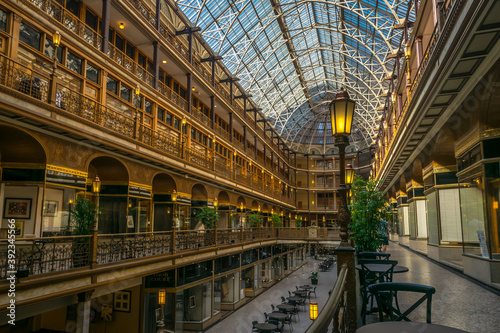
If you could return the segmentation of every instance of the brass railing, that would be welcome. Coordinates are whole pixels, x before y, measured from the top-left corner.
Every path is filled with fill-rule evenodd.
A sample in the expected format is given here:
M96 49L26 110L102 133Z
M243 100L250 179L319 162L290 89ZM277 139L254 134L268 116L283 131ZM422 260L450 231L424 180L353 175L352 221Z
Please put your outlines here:
M328 332L328 328L333 324L333 332L348 333L348 320L346 283L348 270L347 264L343 264L339 273L333 290L317 317L305 332L306 333L319 333Z
M83 267L90 267L92 258L96 257L96 265L110 264L127 260L137 259L159 255L173 254L183 251L194 250L222 245L240 244L246 242L273 240L305 240L310 239L338 240L338 233L332 234L325 228L318 228L317 236L311 237L307 228L267 228L213 229L201 230L173 230L169 231L97 235L97 242L93 244L91 236L62 236L16 239L16 253L14 266L8 266L7 239L0 239L0 278L5 278L8 271L28 270L29 275L35 275L68 270Z

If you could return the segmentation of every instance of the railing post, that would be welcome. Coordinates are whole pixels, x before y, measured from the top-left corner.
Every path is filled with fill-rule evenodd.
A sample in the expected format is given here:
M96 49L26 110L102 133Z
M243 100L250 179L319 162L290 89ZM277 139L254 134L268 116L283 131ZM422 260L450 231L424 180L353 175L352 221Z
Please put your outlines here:
M90 259L91 257L90 264L90 268L93 269L97 264L97 260L98 240L98 231L94 229L91 233L90 244Z
M54 72L50 74L50 79L48 97L48 103L54 105L55 105L56 100L57 84L57 77L54 69Z
M176 235L176 231L177 230L173 229L171 235L171 253L174 254L175 254L175 248L176 240L175 242Z
M215 225L214 230L214 246L217 246L218 242L217 237L218 239L217 225Z

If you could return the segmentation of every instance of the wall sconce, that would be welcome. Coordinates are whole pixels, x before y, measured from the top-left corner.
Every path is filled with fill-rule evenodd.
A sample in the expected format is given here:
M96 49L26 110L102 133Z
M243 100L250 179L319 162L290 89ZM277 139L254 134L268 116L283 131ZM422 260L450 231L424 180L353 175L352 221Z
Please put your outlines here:
M313 320L317 319L318 313L318 306L317 302L310 302L310 319Z
M61 36L59 32L57 31L56 30L53 34L53 44L55 48L58 48L60 46L61 40Z
M124 29L125 26L123 22L120 22L119 24L119 28L122 29Z

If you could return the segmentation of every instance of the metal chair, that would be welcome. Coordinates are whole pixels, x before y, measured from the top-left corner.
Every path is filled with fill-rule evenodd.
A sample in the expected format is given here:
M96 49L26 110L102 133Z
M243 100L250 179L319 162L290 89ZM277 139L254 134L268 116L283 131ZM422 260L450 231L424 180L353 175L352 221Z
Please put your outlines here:
M255 327L258 323L258 321L253 321L252 324L252 332L260 332L260 330L256 327Z
M369 292L368 287L373 284L381 282L392 282L393 272L394 268L398 262L390 260L382 260L360 259L358 261L361 266L361 270L359 270L360 288L361 295L362 299L362 305L361 312L362 320L363 324L366 324L366 315L368 312L367 307L370 302L370 309L371 311L373 300L373 295ZM366 265L370 264L382 264L388 268L381 272L372 272Z
M436 291L434 287L430 286L407 283L401 283L385 282L383 283L373 284L368 287L368 289L376 298L380 321L384 321L384 311L388 313L391 321L411 321L407 316L425 301L427 301L426 308L426 319L427 323L431 323L431 318L432 296ZM423 296L419 299L405 311L401 312L399 305L396 307L393 305L398 296L402 292L421 293Z
M313 290L312 289L309 293L309 297L310 299L310 295L314 293L316 299L317 295L316 294L316 288L318 287L314 287Z

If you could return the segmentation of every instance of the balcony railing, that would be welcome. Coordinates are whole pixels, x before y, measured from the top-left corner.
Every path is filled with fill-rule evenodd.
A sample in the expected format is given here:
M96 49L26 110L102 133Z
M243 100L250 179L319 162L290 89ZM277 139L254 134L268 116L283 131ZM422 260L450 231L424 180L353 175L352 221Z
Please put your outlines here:
M317 228L317 233L312 237L307 228L242 228L238 229L212 229L199 231L191 230L176 230L157 232L150 232L127 234L97 234L97 242L92 242L93 236L58 236L52 237L16 239L16 254L14 262L10 261L6 249L9 242L5 239L0 240L0 278L5 279L8 271L16 271L27 270L30 276L70 270L83 267L91 268L91 261L95 258L95 262L92 267L160 255L173 255L178 252L200 249L223 245L236 245L244 243L268 240L338 240L338 231L332 234L332 230L324 228Z

